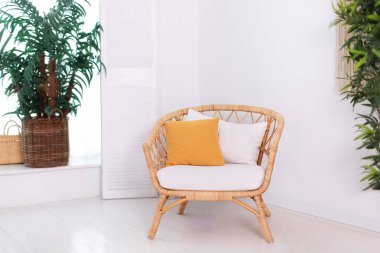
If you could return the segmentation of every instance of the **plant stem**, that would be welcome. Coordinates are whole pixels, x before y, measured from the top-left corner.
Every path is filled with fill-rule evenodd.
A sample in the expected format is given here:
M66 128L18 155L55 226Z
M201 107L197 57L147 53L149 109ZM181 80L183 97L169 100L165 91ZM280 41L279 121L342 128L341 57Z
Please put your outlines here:
M37 117L43 117L47 114L43 111L46 106L48 99L46 92L47 81L48 79L46 72L45 55L44 53L41 53L39 59L39 69L41 82L41 86L39 89L39 93L42 98L42 103L40 107L41 112L40 113L42 114L38 114Z
M48 78L49 82L49 86L48 93L49 99L48 103L51 111L55 109L56 107L56 100L58 93L58 81L56 75L56 63L54 59L50 59L49 62L48 66L49 70L49 76Z

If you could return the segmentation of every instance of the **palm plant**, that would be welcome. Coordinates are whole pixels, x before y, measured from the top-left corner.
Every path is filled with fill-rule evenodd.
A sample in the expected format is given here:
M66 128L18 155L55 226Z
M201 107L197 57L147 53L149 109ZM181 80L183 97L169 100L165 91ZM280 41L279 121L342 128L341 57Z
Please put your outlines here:
M368 187L365 189L380 189L380 93L380 0L340 0L334 8L337 18L332 24L335 25L340 24L348 27L348 33L349 35L342 48L346 48L349 53L346 58L347 61L352 61L354 65L353 75L347 77L347 85L342 88L342 93L346 99L348 99L353 106L361 105L369 108L368 114L359 114L358 116L364 120L364 124L357 124L359 134L355 139L363 142L357 149L364 148L370 150L373 154L362 158L367 162L362 166L365 174L361 181L368 181Z
M102 65L100 58L100 37L101 27L98 22L90 32L85 32L82 28L86 14L83 4L89 4L88 0L57 0L55 4L47 14L39 12L29 0L8 0L0 9L0 77L5 85L5 93L9 96L16 95L18 99L18 106L14 112L22 121L23 130L22 135L22 147L25 166L31 167L50 167L67 165L69 157L68 122L67 115L72 112L75 116L80 105L84 87L89 86L94 75L94 71L100 72Z
M101 27L98 22L90 32L84 32L82 28L86 14L84 6L76 0L58 0L48 13L40 13L29 0L9 0L0 8L0 77L5 87L5 93L9 96L16 95L18 99L18 107L13 113L18 115L21 119L26 120L34 118L47 118L54 115L58 111L65 117L71 113L76 114L81 102L84 87L89 86L94 75L94 71L100 72L102 64L100 58L100 37ZM82 0L83 4L89 4L88 0Z

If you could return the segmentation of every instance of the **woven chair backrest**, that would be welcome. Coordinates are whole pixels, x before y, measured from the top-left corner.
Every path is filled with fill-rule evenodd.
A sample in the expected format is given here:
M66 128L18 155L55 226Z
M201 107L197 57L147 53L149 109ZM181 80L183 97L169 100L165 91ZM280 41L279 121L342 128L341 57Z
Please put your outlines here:
M269 152L273 137L279 128L279 124L283 124L282 117L280 114L268 109L258 107L239 105L208 105L204 106L194 107L192 109L202 113L207 116L217 117L221 120L242 124L255 124L259 122L268 122L268 127L261 145L258 159L258 163L260 166L264 154L269 155ZM167 150L165 129L164 124L168 121L181 121L185 119L189 108L185 108L163 116L156 124L155 128L156 132L155 132L152 140L152 149L151 154L155 164L159 165L157 169L164 167L165 165Z

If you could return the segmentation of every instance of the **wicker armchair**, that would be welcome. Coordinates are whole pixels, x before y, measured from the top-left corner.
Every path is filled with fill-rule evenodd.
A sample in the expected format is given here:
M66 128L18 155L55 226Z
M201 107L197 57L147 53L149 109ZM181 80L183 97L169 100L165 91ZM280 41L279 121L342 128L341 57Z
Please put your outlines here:
M273 241L273 239L265 217L270 217L270 212L263 200L262 196L269 186L279 142L284 125L284 119L280 114L271 110L258 107L239 105L207 105L191 108L206 115L218 117L222 120L237 123L253 124L258 122L267 121L268 123L267 129L262 142L257 162L258 165L265 167L265 173L263 182L259 188L253 190L241 191L212 191L178 190L166 189L161 186L157 177L157 173L161 168L165 167L166 151L166 144L164 123L171 120L182 121L187 113L189 108L179 110L166 115L159 119L155 125L149 137L143 145L143 148L152 182L154 187L160 195L158 205L148 237L153 240L156 233L161 219L164 213L176 206L179 205L178 214L183 214L187 204L190 200L207 201L224 201L229 200L241 206L253 214L258 218L263 235L268 243ZM252 198L256 204L257 210L251 207L237 198ZM178 200L166 206L165 205L170 196Z

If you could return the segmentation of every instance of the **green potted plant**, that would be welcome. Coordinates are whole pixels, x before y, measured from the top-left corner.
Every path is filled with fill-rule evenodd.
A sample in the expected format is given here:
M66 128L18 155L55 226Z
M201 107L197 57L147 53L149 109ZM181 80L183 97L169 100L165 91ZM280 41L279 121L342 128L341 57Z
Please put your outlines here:
M348 83L342 89L342 93L347 100L355 107L359 105L368 108L368 113L357 115L362 119L364 123L356 125L358 129L359 135L355 138L363 143L357 149L364 148L370 150L372 154L362 158L366 161L363 167L365 175L361 181L368 181L368 187L365 189L380 189L380 105L380 0L340 0L334 8L337 18L332 24L346 26L348 35L341 49L347 49L348 55L345 57L348 62L353 62L354 65L353 74L346 77Z
M17 115L22 120L23 132L23 148L25 165L31 167L45 167L62 166L68 164L69 154L68 129L68 114L76 114L78 108L81 104L81 99L84 88L90 85L95 72L100 73L102 65L100 58L100 37L101 27L98 22L90 32L83 31L83 26L86 15L84 4L89 4L87 0L58 0L48 13L40 13L30 1L24 0L9 0L0 8L0 77L5 87L5 93L9 96L18 96L18 106L13 113Z

